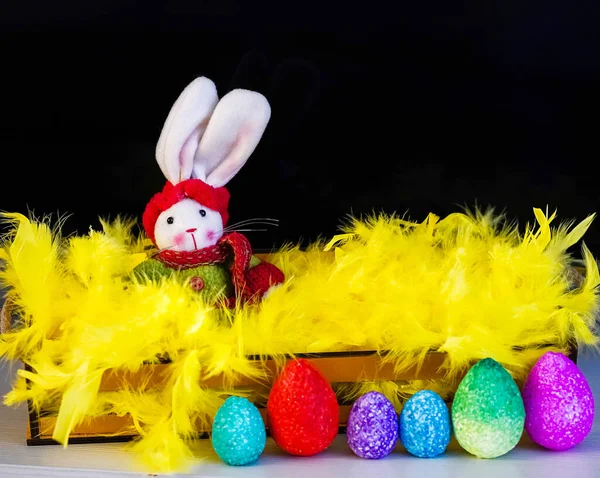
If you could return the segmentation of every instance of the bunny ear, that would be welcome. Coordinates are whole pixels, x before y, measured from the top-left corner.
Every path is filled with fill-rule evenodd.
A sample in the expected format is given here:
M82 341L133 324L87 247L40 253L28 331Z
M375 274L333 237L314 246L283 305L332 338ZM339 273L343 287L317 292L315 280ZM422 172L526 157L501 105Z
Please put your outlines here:
M215 85L210 79L203 77L198 77L185 88L171 108L160 135L156 148L156 159L164 175L172 184L176 184L191 177L192 173L194 156L198 147L199 142L206 128L210 118L218 102L218 95Z
M271 114L270 106L266 98L259 93L241 89L236 89L225 95L215 108L195 156L192 176L203 180L215 187L221 187L228 183L243 166L258 144L265 130Z

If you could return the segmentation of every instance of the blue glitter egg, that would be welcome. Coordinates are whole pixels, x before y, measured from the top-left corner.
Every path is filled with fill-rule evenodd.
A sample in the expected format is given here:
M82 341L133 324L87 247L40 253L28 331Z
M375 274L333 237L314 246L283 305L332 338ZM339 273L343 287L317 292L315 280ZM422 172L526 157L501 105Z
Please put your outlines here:
M350 411L346 429L348 445L357 456L369 459L379 459L388 455L393 449L397 442L398 434L398 418L392 403L381 393L373 391L362 396L356 400Z
M231 396L227 398L215 415L212 428L212 445L216 453L226 464L238 466L247 465L256 461L263 451L266 445L266 432L264 422L256 406L247 399L242 397Z
M410 454L423 458L432 458L444 453L450 441L452 432L451 425L450 413L446 404L440 396L431 390L422 390L413 395L405 404L400 415L400 441Z

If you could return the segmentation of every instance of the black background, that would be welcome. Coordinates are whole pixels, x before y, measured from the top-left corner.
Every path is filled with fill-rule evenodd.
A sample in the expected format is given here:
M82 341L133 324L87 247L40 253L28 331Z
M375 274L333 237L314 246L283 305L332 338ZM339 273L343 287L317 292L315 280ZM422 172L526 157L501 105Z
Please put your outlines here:
M230 185L232 222L253 217L277 217L281 226L266 233L248 234L257 249L333 235L348 213L397 212L421 221L430 211L443 216L467 206L494 206L522 224L533 219L532 207L558 209L558 219L580 220L599 209L596 175L600 97L600 1L549 0L536 2L503 1L337 2L237 2L233 0L155 3L126 0L81 2L4 2L0 5L2 94L0 137L2 186L0 209L7 211L71 214L64 231L85 233L89 226L98 227L97 217L122 214L140 217L150 196L165 183L154 157L154 148L171 103L195 76L206 75L216 82L221 96L234 87L252 88L266 95L272 105L272 119L259 147ZM584 240L597 256L600 252L600 225L595 222Z

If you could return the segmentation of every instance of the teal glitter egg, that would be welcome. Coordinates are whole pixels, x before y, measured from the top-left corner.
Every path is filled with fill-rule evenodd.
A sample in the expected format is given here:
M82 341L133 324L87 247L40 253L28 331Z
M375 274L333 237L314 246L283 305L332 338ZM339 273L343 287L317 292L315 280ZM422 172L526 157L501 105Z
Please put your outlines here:
M451 439L451 426L450 413L444 400L435 392L428 390L421 390L413 395L404 405L399 419L400 439L406 450L412 455L423 458L432 458L444 453Z
M266 432L264 422L256 406L247 399L242 397L231 396L227 398L215 415L212 428L212 446L219 457L227 464L237 466L247 465L255 462L262 453L266 445Z
M451 413L455 437L462 448L471 454L481 458L496 458L509 452L518 444L524 431L525 413L524 403L517 385L509 373L501 364L489 357L480 361L471 368L459 384L455 394Z

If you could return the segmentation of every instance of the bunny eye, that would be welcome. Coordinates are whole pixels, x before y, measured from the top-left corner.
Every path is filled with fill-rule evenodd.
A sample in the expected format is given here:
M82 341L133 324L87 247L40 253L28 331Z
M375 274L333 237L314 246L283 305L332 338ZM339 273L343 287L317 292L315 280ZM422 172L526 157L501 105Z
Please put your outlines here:
M167 223L169 224L173 224L174 220L174 218L172 217L168 217L167 219Z
M207 213L206 212L204 209L200 209L200 211L199 212L202 217L205 217Z

